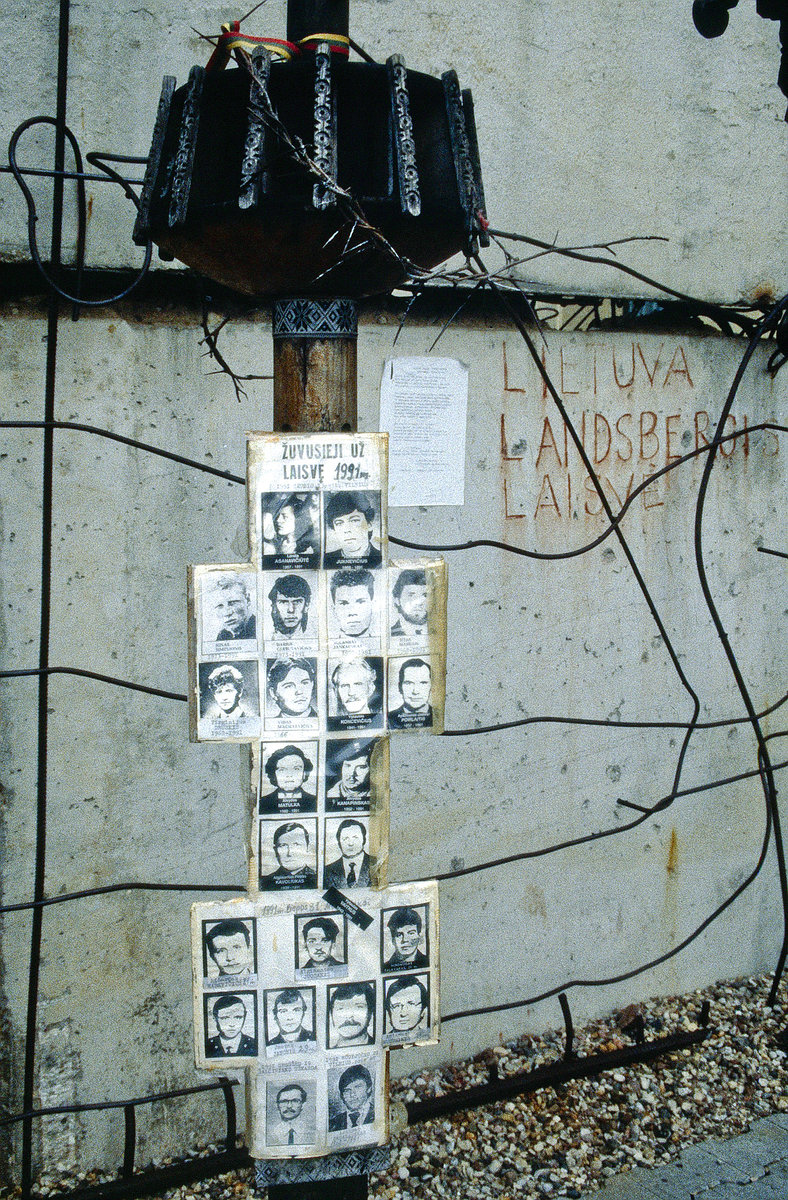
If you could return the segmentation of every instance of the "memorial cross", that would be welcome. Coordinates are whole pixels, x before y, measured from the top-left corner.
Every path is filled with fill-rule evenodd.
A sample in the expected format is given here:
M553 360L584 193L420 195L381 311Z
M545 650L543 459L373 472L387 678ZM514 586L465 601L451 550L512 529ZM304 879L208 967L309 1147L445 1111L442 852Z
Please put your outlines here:
M258 1182L268 1184L362 1174L385 1165L388 1136L388 1049L437 1041L439 1030L438 890L435 881L386 885L389 824L389 733L441 732L444 702L446 565L438 558L389 563L387 548L387 435L349 433L249 434L247 476L251 556L249 563L194 566L189 572L190 720L193 740L250 744L249 893L241 899L192 906L195 1056L199 1069L246 1069L248 1146L258 1165Z

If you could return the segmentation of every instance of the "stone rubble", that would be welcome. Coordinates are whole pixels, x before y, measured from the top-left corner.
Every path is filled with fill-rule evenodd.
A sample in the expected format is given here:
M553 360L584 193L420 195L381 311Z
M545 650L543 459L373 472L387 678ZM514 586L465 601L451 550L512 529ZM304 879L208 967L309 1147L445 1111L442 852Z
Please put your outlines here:
M704 1043L646 1063L612 1071L408 1127L403 1112L406 1103L489 1082L489 1062L494 1061L501 1077L542 1067L563 1057L564 1030L521 1037L468 1060L392 1082L392 1166L370 1181L370 1200L473 1200L560 1197L577 1198L598 1189L611 1176L636 1166L668 1162L690 1143L742 1133L752 1121L775 1111L788 1111L788 1037L784 983L780 1002L771 1010L766 1003L771 978L760 977L719 984L684 997L655 999L592 1023L575 1034L574 1051L580 1055L602 1053L633 1045L625 1029L634 1015L642 1014L646 1040L697 1028L702 1000L711 1001L710 1034ZM250 1171L244 1171L167 1191L162 1200L245 1200L253 1195ZM76 1180L60 1181L53 1175L41 1179L41 1194L53 1197ZM80 1183L98 1182L98 1172L80 1176Z

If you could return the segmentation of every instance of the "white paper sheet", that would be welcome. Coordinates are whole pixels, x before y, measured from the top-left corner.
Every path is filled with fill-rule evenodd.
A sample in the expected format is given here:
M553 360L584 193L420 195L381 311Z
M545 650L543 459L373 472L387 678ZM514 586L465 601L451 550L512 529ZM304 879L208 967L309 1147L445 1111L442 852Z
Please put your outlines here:
M381 386L380 431L389 433L389 504L396 507L450 505L464 504L465 453L468 389L468 367L457 359L423 356L386 359Z

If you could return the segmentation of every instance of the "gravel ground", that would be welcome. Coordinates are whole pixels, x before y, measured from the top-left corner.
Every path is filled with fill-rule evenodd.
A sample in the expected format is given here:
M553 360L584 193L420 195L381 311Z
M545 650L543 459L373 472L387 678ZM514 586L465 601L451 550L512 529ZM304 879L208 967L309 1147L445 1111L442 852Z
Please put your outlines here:
M517 1200L528 1197L578 1197L597 1188L610 1176L633 1167L669 1161L683 1146L713 1137L728 1137L746 1129L751 1121L774 1111L788 1111L788 1045L786 1003L767 1008L769 976L720 984L680 998L657 999L593 1023L576 1032L574 1050L581 1055L610 1051L633 1044L622 1028L640 1011L647 1039L695 1028L703 999L711 1001L710 1034L705 1043L646 1064L639 1064L399 1130L394 1135L392 1168L371 1180L370 1200L433 1200L438 1197L467 1200ZM564 1040L563 1030L503 1044L471 1060L392 1083L392 1123L402 1116L401 1104L489 1081L487 1065L493 1055L501 1076L535 1069L562 1057ZM248 1171L165 1192L166 1200L243 1200L253 1194ZM60 1191L55 1178L40 1181L51 1195Z

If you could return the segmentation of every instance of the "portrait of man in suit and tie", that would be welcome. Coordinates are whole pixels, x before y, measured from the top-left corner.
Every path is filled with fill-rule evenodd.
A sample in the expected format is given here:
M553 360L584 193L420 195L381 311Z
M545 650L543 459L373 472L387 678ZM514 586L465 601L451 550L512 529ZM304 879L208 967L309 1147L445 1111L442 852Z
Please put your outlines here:
M340 888L371 887L370 874L371 859L366 850L367 836L367 829L365 820L355 817L340 820L335 829L334 840L339 850L339 857L325 864L323 886ZM331 828L336 822L329 818L326 822L326 856L331 852L329 841Z
M310 1079L288 1081L284 1083L267 1082L266 1142L272 1146L306 1146L314 1143L316 1126L314 1084Z
M339 1132L359 1126L371 1125L375 1122L374 1090L372 1072L363 1064L353 1064L341 1072L337 1084L338 1100L332 1105L330 1100L328 1128L330 1132Z

